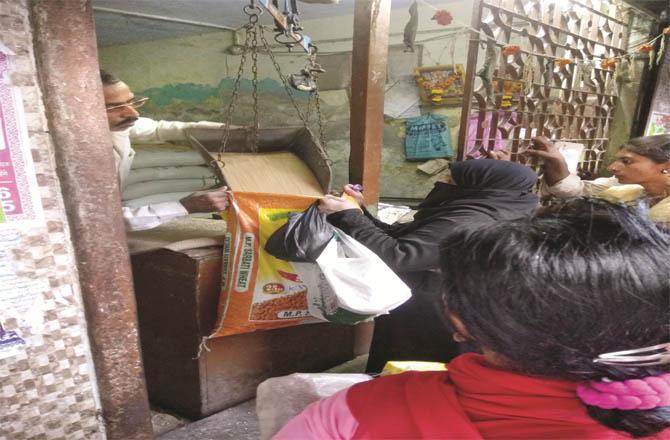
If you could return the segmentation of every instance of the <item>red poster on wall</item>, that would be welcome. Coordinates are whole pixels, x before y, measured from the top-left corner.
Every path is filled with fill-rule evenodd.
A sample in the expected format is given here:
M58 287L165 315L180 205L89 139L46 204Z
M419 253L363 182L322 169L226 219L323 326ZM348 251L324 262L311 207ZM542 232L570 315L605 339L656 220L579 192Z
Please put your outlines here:
M35 176L27 130L23 112L23 104L19 89L11 86L9 77L11 52L0 43L0 222L9 224L19 221L33 221L42 219L41 206Z

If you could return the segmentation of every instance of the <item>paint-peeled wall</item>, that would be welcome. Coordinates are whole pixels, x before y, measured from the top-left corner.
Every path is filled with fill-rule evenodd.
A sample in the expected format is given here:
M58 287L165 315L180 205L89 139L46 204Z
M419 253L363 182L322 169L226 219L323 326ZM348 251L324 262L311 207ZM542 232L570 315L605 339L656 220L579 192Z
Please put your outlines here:
M136 93L145 94L153 99L141 111L148 116L161 119L225 121L241 58L234 45L244 43L244 32L218 32L99 48L100 65L127 82ZM348 180L349 128L349 94L353 24L353 16L337 16L303 21L304 32L311 37L319 49L318 60L327 71L321 78L321 107L328 153L333 162L333 187L338 188ZM441 26L431 19L435 9L422 3L419 9L419 25L416 39L417 51L413 53L403 52L403 30L410 16L406 8L391 9L388 83L402 76L412 76L415 67L455 63L465 65L469 35L463 26L470 23L472 2L463 0L445 3L443 7L451 12L455 20L448 26ZM404 149L405 129L404 119L389 119L385 125L382 155L381 196L392 198L423 198L440 176L430 177L417 171L417 162L406 161ZM258 56L259 97L260 126L303 125L266 51L261 51ZM231 120L232 124L247 125L253 122L251 64L247 58L239 95ZM295 50L291 53L276 45L271 32L267 31L266 38L284 75L299 72L307 62L305 54ZM422 113L432 112L447 116L454 148L457 140L461 109L457 107L423 107ZM311 108L309 124L317 133L315 105L307 93L293 91L295 103L304 114ZM243 14L241 9L229 12Z
M115 46L99 46L100 65L123 78L132 79L132 86L138 90L189 83L216 87L222 79L236 77L241 56L230 50L232 45L244 44L245 34L243 29L235 33L228 31L214 31L203 27L203 33L184 37L162 39ZM431 1L432 7L420 2L416 43L425 47L420 56L424 65L451 64L451 42L454 42L454 62L465 65L469 34L464 26L471 24L472 2L467 0L452 0L444 3ZM319 56L351 53L354 16L344 15L301 21L304 31L318 47ZM263 14L261 22L266 25L265 37L284 73L295 73L306 64L306 55L297 48L289 53L275 42L268 17ZM410 17L407 8L393 8L391 12L389 45L402 45L404 28ZM278 80L272 61L265 52L260 51L258 78ZM442 26L432 19L436 8L444 8L452 14L454 20L447 26ZM348 65L342 65L343 70L326 73L349 77ZM243 78L251 79L250 64L248 60ZM230 10L230 14L244 16L241 5L237 10ZM413 73L413 66L408 64L404 70L409 75ZM394 72L403 70L403 66L391 65ZM446 38L450 35L457 35L455 39ZM257 43L262 46L260 35Z
M95 379L69 230L55 168L53 146L49 137L40 89L37 81L27 0L0 0L0 137L0 201L2 205L0 220L0 439L103 439L104 435L99 410Z

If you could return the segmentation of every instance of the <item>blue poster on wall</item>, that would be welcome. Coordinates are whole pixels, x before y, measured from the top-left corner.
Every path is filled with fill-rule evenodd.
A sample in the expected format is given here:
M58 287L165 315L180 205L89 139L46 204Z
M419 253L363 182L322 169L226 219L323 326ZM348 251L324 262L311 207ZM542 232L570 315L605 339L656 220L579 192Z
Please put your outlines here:
M407 160L418 160L438 158L452 156L451 140L447 117L443 117L428 113L424 115L407 120L406 125L405 151Z

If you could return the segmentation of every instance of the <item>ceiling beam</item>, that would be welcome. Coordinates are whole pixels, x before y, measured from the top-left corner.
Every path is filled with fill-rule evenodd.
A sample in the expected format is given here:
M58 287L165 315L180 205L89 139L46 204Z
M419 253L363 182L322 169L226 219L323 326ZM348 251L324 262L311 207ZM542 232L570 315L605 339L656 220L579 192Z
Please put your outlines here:
M93 12L101 12L115 14L130 17L140 18L175 23L211 28L215 29L235 31L237 29L227 26L198 21L187 20L171 17L126 11L112 8L100 7L93 7Z

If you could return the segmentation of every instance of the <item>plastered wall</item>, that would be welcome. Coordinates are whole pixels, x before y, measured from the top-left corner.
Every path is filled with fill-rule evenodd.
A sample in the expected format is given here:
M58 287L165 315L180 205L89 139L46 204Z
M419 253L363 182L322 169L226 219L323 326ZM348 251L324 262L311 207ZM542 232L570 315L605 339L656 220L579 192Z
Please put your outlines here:
M223 110L228 102L232 78L236 75L240 57L226 52L233 43L243 41L242 31L234 38L231 32L208 32L200 35L100 48L101 65L116 73L138 91L158 92L163 99L145 108L150 117L189 120L211 119L222 120ZM397 49L389 56L391 74L410 74L416 61L425 66L452 63L451 46L453 40L453 62L466 65L468 34L464 26L470 24L473 2L463 0L445 3L431 2L435 7L447 9L454 17L454 22L446 28L429 19L435 11L421 2L419 9L419 31L416 42L424 45L418 59L413 60L405 54L402 58L402 33L409 16L406 8L393 8L391 14L389 43ZM416 170L417 163L405 161L404 147L405 125L403 121L388 119L385 126L382 156L381 196L389 198L422 198L440 176L429 177ZM323 92L326 131L334 172L334 187L338 187L348 180L349 129L348 94L345 86ZM261 126L301 124L283 91L271 62L262 53L259 57L259 76L262 80ZM323 58L350 51L353 26L353 16L338 16L303 21L304 28L318 46ZM618 105L610 134L610 145L607 162L628 139L640 86L639 75L630 83L620 84ZM253 120L249 82L244 82L232 121L238 124L247 124ZM457 145L461 108L457 107L423 107L422 112L430 111L447 117L453 146ZM276 55L279 64L285 74L296 72L305 64L305 57L297 53ZM331 74L346 76L351 67L345 63L332 62L327 64ZM632 32L631 42L646 37L644 26ZM445 35L454 29L460 29L458 38L454 40L435 38ZM207 98L193 97L204 89L197 87L210 87ZM297 102L303 109L306 105L306 95L298 95ZM250 78L248 63L243 78ZM638 74L644 67L642 62L638 62ZM229 13L243 15L241 9ZM273 44L272 35L267 34L268 41ZM474 87L479 87L480 81L476 78ZM479 67L484 62L480 56ZM169 98L173 104L166 104Z
M50 141L40 90L37 81L27 0L0 0L0 44L13 53L9 58L9 71L5 78L6 83L22 96L16 103L25 116L27 158L34 166L34 187L30 190L40 214L29 220L11 220L0 222L0 370L0 439L14 440L27 439L104 439L86 327L70 237L54 161L53 147ZM14 167L25 166L18 157L14 157ZM6 113L0 121L9 121Z
M203 34L184 37L163 39L116 46L99 47L100 64L120 77L132 79L132 86L138 90L180 83L191 83L215 86L224 78L235 77L241 56L231 54L226 51L233 43L242 44L244 40L244 31L237 31L236 42L231 31L219 31L203 28ZM434 38L455 32L465 35L461 25L470 25L472 2L468 0L456 0L442 5L438 2L430 2L438 8L445 7L454 17L454 22L447 27L440 26L431 18L435 10L422 4L419 9L419 26L416 41L429 48L423 64L452 63L445 41ZM318 47L320 55L352 51L353 16L335 16L301 21L305 32ZM290 54L277 47L271 31L266 31L266 38L275 51L278 63L286 73L294 73L306 63L306 57L296 48ZM391 13L389 45L401 45L403 40L403 30L409 18L407 8L393 8ZM261 53L259 57L259 78L277 79L270 59ZM456 41L455 62L465 64L467 53L467 35ZM231 9L229 14L236 14L244 18L241 5L238 10ZM264 14L260 21L269 27L271 23ZM244 78L251 78L248 66ZM407 67L407 74L412 74L412 67Z
M152 118L181 120L225 120L225 113L241 56L229 54L230 45L244 42L244 33L239 31L236 38L232 32L207 32L197 35L99 48L100 64L124 80L138 93L145 93L153 98L141 111ZM353 15L306 20L302 23L305 31L319 47L319 59L328 71L321 80L322 111L329 155L333 162L333 187L338 188L348 181L349 127L349 87L351 69L350 58L353 30ZM422 4L419 9L419 26L416 41L424 47L415 53L404 53L402 48L403 30L409 18L407 7L391 9L389 76L411 75L416 65L452 64L451 44L453 40L453 62L465 65L468 40L462 24L470 24L472 1L461 0L447 3L430 2L451 11L456 22L444 28L431 19L435 10ZM381 179L382 197L421 199L429 192L438 176L430 177L417 171L418 162L406 162L404 148L405 125L403 120L389 120L385 124ZM261 126L302 125L284 90L270 58L265 53L259 53L259 65ZM240 94L232 120L233 124L250 124L253 119L250 79L251 64L247 60ZM285 75L298 72L306 63L306 56L295 49L292 54L274 45L275 57ZM423 109L448 117L452 141L456 146L461 107L436 107ZM307 94L295 93L298 106L304 111L307 107ZM456 33L460 36L454 40L434 38ZM267 31L266 37L271 46L275 44L272 33ZM316 130L314 114L309 125ZM241 8L229 12L244 15ZM267 25L267 17L263 16L262 21Z

